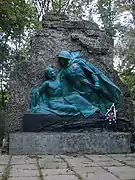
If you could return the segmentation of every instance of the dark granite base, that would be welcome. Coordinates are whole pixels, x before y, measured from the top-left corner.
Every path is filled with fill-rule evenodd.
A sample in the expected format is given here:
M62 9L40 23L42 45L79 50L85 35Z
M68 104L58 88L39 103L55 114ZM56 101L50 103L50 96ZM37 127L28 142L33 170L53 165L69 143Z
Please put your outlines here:
M40 114L25 114L23 118L22 124L23 128L23 132L80 132L87 131L91 132L95 131L95 128L101 131L105 130L106 128L108 131L123 132L127 132L131 131L131 126L129 122L125 122L125 121L119 118L116 123L110 125L109 122L105 121L103 117L104 116L98 115L100 114L95 114L93 117L86 119L84 117L80 116L75 117L71 116L67 117L67 116L48 115Z
M47 131L54 132L67 132L72 131L78 132L91 129L92 128L100 128L102 129L104 125L104 121L103 117L97 116L96 114L92 117L88 119L86 119L83 117L79 116L75 117L71 116L67 117L63 116L52 116L41 114L25 114L23 118L23 132L49 132Z

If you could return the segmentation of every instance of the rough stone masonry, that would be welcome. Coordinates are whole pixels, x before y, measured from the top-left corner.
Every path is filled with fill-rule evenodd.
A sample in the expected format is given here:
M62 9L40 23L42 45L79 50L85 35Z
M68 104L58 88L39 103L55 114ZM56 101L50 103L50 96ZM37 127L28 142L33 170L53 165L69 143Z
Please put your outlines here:
M21 123L24 113L29 113L29 103L31 88L38 86L43 79L43 69L47 66L51 64L58 69L57 55L61 50L76 51L81 51L81 55L85 58L91 63L96 66L102 71L114 82L120 87L121 91L120 105L119 112L119 116L132 121L132 105L130 96L127 88L121 81L118 76L116 71L112 67L112 56L110 56L109 44L107 42L107 37L104 31L101 31L96 23L89 21L70 21L67 17L63 15L59 16L53 15L45 15L43 18L43 28L37 32L34 36L31 41L31 48L30 57L18 64L17 64L11 74L10 85L10 96L8 112L8 119L6 123L6 128L7 132L21 131L22 127Z

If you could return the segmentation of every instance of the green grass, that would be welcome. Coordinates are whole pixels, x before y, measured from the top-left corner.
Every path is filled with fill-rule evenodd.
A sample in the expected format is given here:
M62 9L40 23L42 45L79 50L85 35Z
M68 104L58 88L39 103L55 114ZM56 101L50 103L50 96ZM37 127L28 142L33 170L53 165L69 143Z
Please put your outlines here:
M40 157L36 156L37 167L39 172L39 180L44 180L41 168L40 169L39 158Z

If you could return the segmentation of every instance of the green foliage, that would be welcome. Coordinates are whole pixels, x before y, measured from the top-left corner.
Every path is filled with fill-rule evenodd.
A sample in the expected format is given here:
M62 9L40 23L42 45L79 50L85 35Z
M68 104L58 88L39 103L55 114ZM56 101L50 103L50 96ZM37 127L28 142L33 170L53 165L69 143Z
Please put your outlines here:
M117 44L116 49L117 47L117 55L119 56L119 60L120 59L118 68L120 72L124 70L131 70L131 71L135 70L135 31L134 29L130 29L125 33L124 37L121 37L121 38Z
M133 71L130 69L126 69L128 70L123 70L123 71L120 76L121 76L122 79L125 84L127 84L130 91L131 96L133 101L134 115L134 120L135 118L135 72L131 72Z
M125 70L130 71L128 70L134 71L135 69L135 3L134 1L130 1L124 0L126 1L122 1L119 5L119 11L123 13L123 12L127 12L127 11L132 15L132 19L130 18L129 22L126 23L126 28L124 34L123 32L123 36L120 37L118 42L116 46L117 52L117 56L118 56L120 60L119 67L118 67L120 72L124 72L122 71Z
M25 0L0 0L0 30L4 35L4 36L0 41L0 100L0 107L3 111L4 110L6 94L8 93L8 83L10 76L10 72L13 67L17 62L22 60L27 55L29 44L30 35L35 31L35 28L39 26L38 18L37 17L37 13L33 4L28 1L27 4ZM1 111L1 119L3 113ZM27 43L27 47L26 49L26 45Z
M0 50L0 60L2 61L2 65L3 67L3 63L8 63L12 64L15 58L13 58L14 51L17 51L21 49L27 40L29 40L29 38L28 38L35 29L39 24L38 23L37 14L34 7L32 3L26 3L26 1L24 0L1 0L0 3L0 31L4 33L4 37L0 40L1 41Z
M116 36L118 32L123 32L124 30L124 28L118 20L119 18L120 13L119 10L119 1L115 0L98 0L97 3L97 12L99 15L102 25L102 27L105 31L108 36L108 40L112 48L114 47L114 39Z
M89 6L89 5L92 0L31 0L31 1L34 5L38 14L38 18L39 20L42 16L43 15L49 12L57 13L61 13L61 14L65 13L66 14L72 18L79 18L77 17L82 18L84 16L85 12Z
M122 12L127 11L131 13L133 18L133 22L135 25L135 1L133 0L128 1L130 0L128 0L124 0L126 1L121 1L121 3L119 3L119 10Z
M128 86L131 92L132 97L134 100L135 102L135 72L132 72L129 68L128 70L124 70L121 74L121 76L124 82L127 82L125 83L129 85Z
M15 37L18 38L22 35L24 34L25 27L26 28L33 28L36 22L36 14L32 5L33 4L28 4L24 1L26 0L1 0L0 5L1 3L0 10L0 25L1 31L5 33L9 38L10 35L11 39Z

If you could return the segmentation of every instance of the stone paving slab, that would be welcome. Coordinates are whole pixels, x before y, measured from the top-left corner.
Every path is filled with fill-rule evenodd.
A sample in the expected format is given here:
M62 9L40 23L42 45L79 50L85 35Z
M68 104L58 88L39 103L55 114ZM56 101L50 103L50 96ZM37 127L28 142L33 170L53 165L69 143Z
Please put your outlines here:
M48 176L61 175L70 175L74 174L74 172L68 169L46 169L42 170L43 177L44 176Z
M101 162L108 161L112 160L112 158L106 155L97 155L99 156L95 155L88 155L84 156L86 157L92 160L92 161L99 162L100 161Z
M135 168L133 168L129 166L125 166L123 167L118 167L120 168L116 167L109 167L106 169L110 170L108 171L119 177L120 179L125 180L135 180Z
M15 165L20 164L18 165L23 164L36 164L36 158L32 157L31 158L27 156L13 156L11 163L13 165Z
M48 162L55 162L53 161L58 162L62 162L62 158L61 160L60 156L56 155L41 155L43 156L38 156L39 160L41 159Z
M112 156L108 157L107 155L97 155L99 156L94 155L90 156L92 155L87 156L89 155L84 156L88 158L97 164L99 166L109 166L107 167L111 166L109 167L114 166L123 166L126 164L123 164L123 161L119 161L114 158L110 157Z
M55 155L32 156L12 156L10 164L11 169L10 170L9 179L7 180L135 180L135 154L112 154L110 155L72 155L74 156L69 155L53 156ZM0 180L2 179L2 172L4 175L5 169L9 161L9 156L0 156Z
M0 173L0 180L2 179L2 173Z
M73 167L77 167L75 166L82 167L97 167L98 165L94 162L86 158L79 156L81 157L75 157L62 155L61 157L65 159L65 161L66 161Z
M108 155L109 157L119 161L133 161L131 160L135 161L135 156L133 154L132 156L128 154L124 155Z
M0 165L6 165L8 163L9 159L9 157L5 155L4 156L0 156Z
M39 177L9 177L9 179L7 180L39 180Z
M17 165L12 165L12 170L15 169L28 170L37 170L37 164L15 164Z
M124 161L125 164L130 166L135 167L135 160L131 160L133 161Z
M114 160L109 160L111 161L98 162L97 163L98 166L104 166L102 167L107 166L109 167L114 166L124 166L125 164L119 162Z
M72 175L58 175L54 176L49 176L45 177L45 180L78 180L78 178L76 176Z
M6 167L7 166L0 165L0 173L2 173Z
M39 174L38 170L33 170L19 169L11 169L10 173L10 177L38 177L39 175Z
M85 174L87 173L83 174L84 175L81 174L84 180L118 180L120 179L110 173L89 173Z
M135 157L135 153L130 153L126 155L133 157L134 159Z
M86 173L98 173L96 172L100 173L104 173L108 172L106 171L100 167L74 167L74 170L78 173L83 173L81 174Z
M52 163L48 162L48 163L44 161L43 162L39 161L39 166L40 164L41 169L66 169L67 168L67 164L63 162L61 163L60 163L50 162Z

